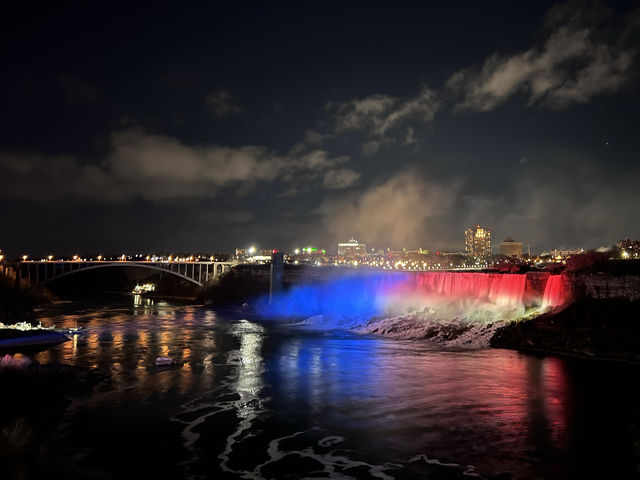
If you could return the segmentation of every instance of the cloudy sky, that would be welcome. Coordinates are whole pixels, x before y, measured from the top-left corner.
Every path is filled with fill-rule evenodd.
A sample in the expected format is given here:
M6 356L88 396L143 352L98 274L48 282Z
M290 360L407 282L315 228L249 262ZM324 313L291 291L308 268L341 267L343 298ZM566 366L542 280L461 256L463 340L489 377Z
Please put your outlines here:
M477 223L493 229L496 244L508 235L531 245L532 250L609 245L624 237L640 238L640 88L640 9L636 2L453 2L273 2L166 5L72 3L39 8L14 6L3 13L0 47L0 226L0 248L9 255L88 252L225 251L250 245L283 249L307 245L335 250L336 242L354 237L370 245L462 250L464 229Z

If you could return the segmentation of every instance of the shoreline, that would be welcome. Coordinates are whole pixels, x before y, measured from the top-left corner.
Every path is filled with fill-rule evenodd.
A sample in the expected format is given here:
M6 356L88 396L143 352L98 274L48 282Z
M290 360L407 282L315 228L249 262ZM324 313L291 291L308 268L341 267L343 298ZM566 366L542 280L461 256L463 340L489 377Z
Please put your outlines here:
M538 353L579 358L585 360L597 360L640 364L640 300L631 301L623 298L613 299L591 299L578 300L557 311L548 312L529 320L511 323L496 330L490 341L490 346L496 348L505 348L523 352Z
M71 340L68 336L60 332L43 329L22 330L10 329L0 329L0 352L13 349L17 347L23 347L27 348L32 347L52 346Z

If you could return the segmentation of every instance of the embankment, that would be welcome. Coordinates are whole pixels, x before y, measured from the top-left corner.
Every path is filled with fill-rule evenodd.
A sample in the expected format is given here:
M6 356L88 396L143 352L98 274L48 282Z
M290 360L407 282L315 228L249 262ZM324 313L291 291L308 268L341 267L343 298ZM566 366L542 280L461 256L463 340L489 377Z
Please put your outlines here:
M632 301L622 298L613 298L603 299L585 298L575 302L565 308L545 313L532 320L515 322L498 329L490 340L490 346L498 348L508 348L523 351L560 354L588 358L594 358L640 362L640 300Z
M557 277L562 280L571 291L570 301L529 321L515 322L498 329L490 341L491 346L495 347L576 356L584 358L594 358L640 362L640 275L638 262L619 262L613 261L590 267L581 271Z

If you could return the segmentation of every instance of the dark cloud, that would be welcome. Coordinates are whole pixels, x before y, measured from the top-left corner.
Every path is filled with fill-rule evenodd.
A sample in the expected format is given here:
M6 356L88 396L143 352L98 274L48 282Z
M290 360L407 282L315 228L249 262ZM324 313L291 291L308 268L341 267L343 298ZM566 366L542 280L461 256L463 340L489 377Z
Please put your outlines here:
M383 94L376 94L366 97L336 104L332 102L327 104L326 110L333 113L334 121L334 133L339 135L351 132L363 132L367 135L379 138L384 138L387 143L394 142L399 129L413 122L428 124L432 122L441 104L435 91L423 85L418 95L404 100ZM380 140L371 140L362 145L365 153L375 153L380 147Z
M572 104L586 103L595 96L616 91L633 78L630 71L638 47L618 42L610 38L611 26L600 26L598 11L580 9L575 1L556 6L548 15L546 23L549 31L543 43L523 52L510 55L493 54L485 60L481 67L462 70L451 76L447 82L447 88L464 97L455 107L460 110L490 111L494 109L515 95L522 94L528 96L527 105L541 104L553 108L564 108ZM625 18L624 25L629 26L629 19Z
M207 95L205 99L205 103L215 117L220 118L226 117L226 116L239 113L242 111L238 106L234 105L232 95L230 91L224 89L220 89Z
M327 171L324 175L323 182L323 187L330 189L341 189L349 187L356 183L360 177L360 173L348 168L342 168Z
M131 129L111 134L111 151L99 165L84 164L70 156L51 157L3 152L0 156L0 174L7 186L0 194L3 198L26 198L45 201L57 198L70 197L88 198L97 201L122 201L136 197L152 201L163 201L193 197L216 197L224 187L251 189L257 184L277 182L292 183L321 179L326 188L344 188L355 182L359 176L353 169L334 169L350 160L344 156L335 157L322 150L307 150L283 155L279 155L262 146L248 146L232 147L215 145L205 146L190 146L172 137L150 134L141 129Z

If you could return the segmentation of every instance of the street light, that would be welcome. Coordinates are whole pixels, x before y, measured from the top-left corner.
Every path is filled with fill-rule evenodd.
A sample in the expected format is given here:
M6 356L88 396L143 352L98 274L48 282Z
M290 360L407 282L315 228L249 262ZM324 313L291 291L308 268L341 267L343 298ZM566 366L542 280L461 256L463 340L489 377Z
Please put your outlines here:
M26 261L28 257L27 255L23 255L22 259L24 260L22 261Z

